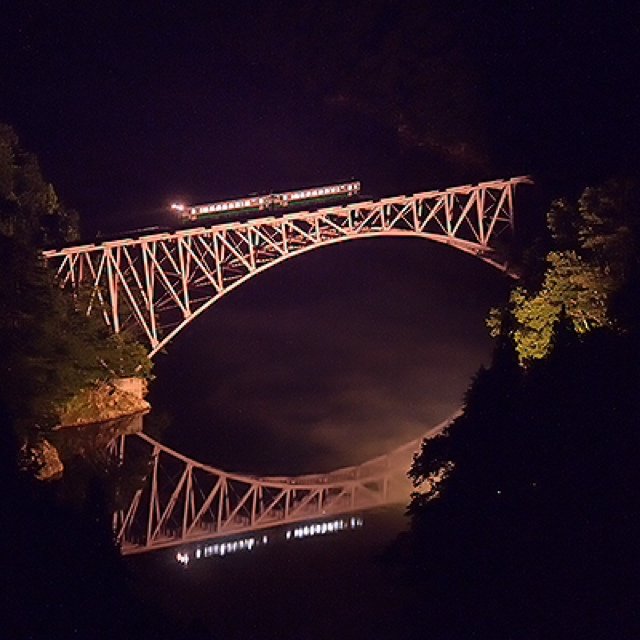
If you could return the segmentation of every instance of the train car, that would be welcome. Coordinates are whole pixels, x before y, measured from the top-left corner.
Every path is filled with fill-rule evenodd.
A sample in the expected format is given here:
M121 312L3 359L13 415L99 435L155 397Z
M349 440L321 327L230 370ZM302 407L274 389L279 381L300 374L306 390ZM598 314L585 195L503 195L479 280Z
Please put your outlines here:
M307 208L325 203L332 203L357 196L360 192L361 185L359 181L351 181L276 193L264 194L194 205L187 205L180 203L173 203L170 208L179 214L183 223L206 219L225 219L239 217L256 212L265 211L273 212L293 207L297 208Z

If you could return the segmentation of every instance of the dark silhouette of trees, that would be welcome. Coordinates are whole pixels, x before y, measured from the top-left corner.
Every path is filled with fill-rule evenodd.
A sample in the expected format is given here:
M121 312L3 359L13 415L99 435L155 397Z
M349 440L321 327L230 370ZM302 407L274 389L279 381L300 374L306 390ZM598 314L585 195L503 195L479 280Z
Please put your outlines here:
M443 435L425 442L410 471L417 490L409 507L411 531L394 549L411 567L411 577L425 589L425 611L420 623L426 637L439 638L632 638L638 600L635 546L638 530L637 490L638 484L639 366L638 327L633 318L638 301L637 199L627 185L611 184L585 191L577 209L556 203L550 216L556 255L574 251L572 268L562 270L550 259L538 290L521 289L505 308L495 313L498 341L491 366L478 372L466 395L464 413ZM539 316L518 313L533 300L555 318L545 325L545 349L522 334L539 330ZM577 327L576 318L587 318L595 307L603 321ZM588 281L594 295L576 300L576 287L586 290Z
M84 491L80 500L61 500L61 482L43 482L18 467L19 451L25 442L42 439L57 422L56 408L80 389L94 381L135 370L147 357L141 347L127 337L111 337L100 322L93 322L76 312L71 297L62 295L39 256L38 248L47 243L63 243L77 238L77 215L61 206L51 185L42 178L35 156L22 150L12 129L0 123L0 485L4 494L0 504L0 549L3 560L0 599L0 636L14 639L123 638L190 638L160 612L149 607L134 593L124 563L114 542L103 473L89 473L92 464L73 463L91 476L79 478Z
M130 375L137 370L148 375L150 367L145 351L130 335L112 336L99 318L87 318L77 310L72 297L63 293L56 285L39 252L44 245L59 245L78 239L78 215L60 204L52 185L43 180L36 157L22 150L14 130L0 123L0 374L2 378L0 398L21 441L39 441L56 424L60 407L83 388L116 375Z

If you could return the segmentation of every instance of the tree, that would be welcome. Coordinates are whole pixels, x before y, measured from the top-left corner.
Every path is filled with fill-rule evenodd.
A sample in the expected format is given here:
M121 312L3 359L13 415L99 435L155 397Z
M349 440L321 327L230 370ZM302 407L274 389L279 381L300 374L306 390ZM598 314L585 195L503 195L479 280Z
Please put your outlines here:
M576 209L565 203L555 203L549 218L554 243L539 290L513 292L505 308L494 313L498 341L491 366L479 371L466 394L464 412L442 435L424 443L409 472L417 488L410 505L411 531L399 548L412 568L412 577L422 584L432 605L423 617L424 628L437 638L471 637L628 637L635 614L634 541L637 532L638 432L640 409L637 399L639 376L638 327L616 310L630 307L637 284L638 251L632 213L633 192L623 185L610 184L585 191ZM571 297L582 292L573 304Z
M0 370L2 376L0 403L9 416L20 441L39 442L57 422L60 407L82 389L113 376L134 375L149 375L150 364L143 347L128 335L113 336L99 319L88 318L79 312L72 297L64 294L55 283L39 252L41 246L52 243L61 244L78 238L78 215L61 204L52 185L43 180L36 157L21 148L16 134L9 126L0 124Z
M77 215L61 205L52 186L43 180L35 156L24 152L13 129L0 123L0 478L6 496L0 503L4 565L2 578L9 588L3 592L3 637L22 638L189 638L194 636L167 618L163 611L153 610L133 592L114 541L111 520L111 497L106 490L106 466L98 467L99 455L93 460L72 460L73 477L66 473L63 482L44 483L21 471L16 463L22 443L48 438L50 428L56 424L58 408L83 387L114 376L149 375L150 365L144 348L128 335L113 336L99 319L87 318L76 310L72 299L57 287L39 254L39 248L46 243L61 244L77 238ZM79 500L61 500L62 489L69 495L70 484Z
M554 202L547 216L548 225L555 247L546 255L546 266L540 287L531 291L520 285L512 290L507 314L510 318L509 332L514 342L520 361L524 364L546 357L552 349L554 336L561 321L569 322L576 333L583 334L597 328L610 327L624 328L612 316L612 306L616 297L628 284L637 259L637 196L630 184L610 182L600 187L586 189L575 208L564 199ZM495 338L503 330L502 321L505 317L498 309L490 315L488 322L492 334Z

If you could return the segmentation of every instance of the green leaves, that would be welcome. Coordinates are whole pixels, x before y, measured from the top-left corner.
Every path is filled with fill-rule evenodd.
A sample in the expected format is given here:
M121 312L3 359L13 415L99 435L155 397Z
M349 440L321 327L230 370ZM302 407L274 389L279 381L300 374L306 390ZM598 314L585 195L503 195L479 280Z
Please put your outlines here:
M532 291L518 286L511 292L506 311L511 317L509 331L522 365L547 357L553 348L554 338L561 322L566 321L576 334L584 334L598 328L618 326L611 310L614 297L625 285L635 250L635 237L630 222L633 211L632 189L627 185L613 182L600 187L586 189L575 208L563 199L553 202L547 217L550 231L556 248L546 255L546 267L541 285ZM493 309L487 321L492 337L505 330L505 323L500 320L502 312Z
M0 233L34 247L52 243L61 243L77 239L78 233L78 216L74 211L65 209L60 202L53 186L43 178L36 156L23 150L13 129L7 125L0 123Z
M97 313L88 318L79 309L73 296L60 290L39 254L42 244L49 242L64 243L77 235L77 214L62 207L53 187L41 175L37 159L20 148L17 137L10 127L0 124L0 379L0 409L8 415L20 439L37 441L58 422L58 410L80 391L115 377L150 377L151 364L144 348L130 335L113 335Z

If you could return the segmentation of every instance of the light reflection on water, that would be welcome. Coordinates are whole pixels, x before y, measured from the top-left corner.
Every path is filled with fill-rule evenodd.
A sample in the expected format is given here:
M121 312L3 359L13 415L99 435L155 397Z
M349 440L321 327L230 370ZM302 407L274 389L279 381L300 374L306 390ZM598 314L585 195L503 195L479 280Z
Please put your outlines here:
M133 589L150 605L157 607L173 619L186 626L196 621L209 631L203 637L230 640L325 640L336 638L343 640L413 640L428 636L413 629L416 612L428 605L424 593L396 580L394 571L380 557L400 532L405 531L408 523L402 506L369 510L364 513L366 526L295 538L293 532L296 528L332 521L328 519L235 536L237 543L241 538L269 536L267 546L254 547L247 552L204 558L204 547L233 541L233 536L183 547L179 551L191 554L188 570L175 559L176 549L129 556L127 562L131 572ZM199 545L202 560L196 561L194 554ZM286 539L287 529L292 531L290 538Z
M224 540L215 544L201 545L196 546L195 549L179 551L174 558L186 568L192 560L198 560L215 556L223 557L227 555L242 551L251 551L255 548L273 543L296 540L310 537L337 533L360 528L364 526L364 519L360 516L352 516L331 520L302 524L292 527L273 529L269 534Z

